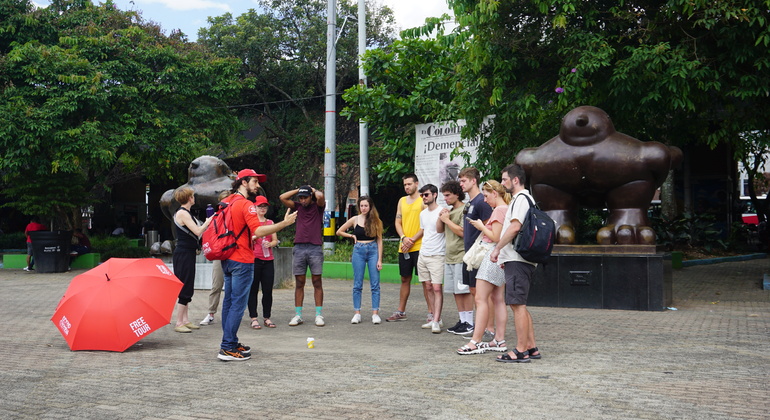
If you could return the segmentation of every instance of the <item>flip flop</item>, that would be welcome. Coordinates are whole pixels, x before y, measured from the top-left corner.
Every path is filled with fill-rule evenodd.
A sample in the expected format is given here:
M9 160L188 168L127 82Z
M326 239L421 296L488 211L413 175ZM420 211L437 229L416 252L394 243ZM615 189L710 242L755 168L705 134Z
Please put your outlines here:
M267 319L264 320L264 325L269 328L274 328L277 326L271 320Z
M260 329L262 328L257 319L253 319L251 323L251 328L256 329Z

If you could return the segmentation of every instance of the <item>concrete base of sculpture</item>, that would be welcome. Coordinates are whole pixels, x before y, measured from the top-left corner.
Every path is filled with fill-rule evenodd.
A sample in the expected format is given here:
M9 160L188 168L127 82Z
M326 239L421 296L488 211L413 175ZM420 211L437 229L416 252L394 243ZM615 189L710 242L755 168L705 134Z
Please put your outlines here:
M672 271L670 254L656 252L654 245L615 245L611 246L589 245L556 245L549 261L545 264L540 264L534 274L529 296L528 305L533 306L660 311L671 305L672 293Z

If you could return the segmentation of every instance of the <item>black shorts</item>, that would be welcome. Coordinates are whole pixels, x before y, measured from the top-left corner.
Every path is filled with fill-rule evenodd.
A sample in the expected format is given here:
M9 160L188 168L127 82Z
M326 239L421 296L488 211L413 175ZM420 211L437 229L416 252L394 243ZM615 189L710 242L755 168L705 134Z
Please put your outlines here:
M505 280L506 287L505 290L505 303L508 305L526 305L531 282L531 278L537 266L528 263L517 261L509 261L504 264Z
M462 273L463 271L463 284L468 285L469 287L476 288L476 276L478 272L478 268L468 272L466 263L463 262Z
M404 253L399 253L399 271L401 277L410 277L417 274L417 264L419 256L419 251L408 252L410 259L404 259Z

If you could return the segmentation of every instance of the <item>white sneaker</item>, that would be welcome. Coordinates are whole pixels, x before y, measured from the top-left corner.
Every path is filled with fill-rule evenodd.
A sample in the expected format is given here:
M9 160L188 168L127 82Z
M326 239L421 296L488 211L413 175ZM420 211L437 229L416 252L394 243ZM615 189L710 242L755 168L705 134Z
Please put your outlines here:
M376 325L379 324L381 324L381 317L377 314L373 314L372 317L372 323Z
M360 323L362 319L360 314L358 313L356 313L352 319L351 322L351 324L358 324Z
M441 320L438 322L433 322L432 325L431 329L433 334L438 334L442 332L443 328L443 323Z
M214 323L214 318L211 314L207 314L205 318L198 324L203 325L209 325L213 323Z
M426 329L433 329L433 324L437 324L440 325L441 328L443 328L443 320L441 320L437 323L436 323L431 320L421 326L421 328Z
M318 314L315 318L315 325L321 327L325 325L324 319L323 316L319 315Z
M295 315L291 320L289 323L289 326L296 326L303 323L301 316L297 315Z
M29 267L25 267L24 266L23 271L30 271Z

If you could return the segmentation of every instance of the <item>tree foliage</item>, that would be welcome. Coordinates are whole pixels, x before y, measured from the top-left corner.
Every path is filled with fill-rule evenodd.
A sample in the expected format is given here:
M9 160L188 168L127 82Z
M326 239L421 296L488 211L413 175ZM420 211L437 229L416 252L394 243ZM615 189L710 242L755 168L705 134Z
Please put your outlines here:
M421 39L441 26L441 19L427 21L425 26L401 33L415 44L438 43L452 67L426 70L449 80L433 98L444 104L434 112L422 113L423 109L394 106L421 90L414 81L410 86L398 85L399 76L383 73L404 70L400 78L409 78L416 55L397 54L387 68L378 64L379 51L368 52L371 86L365 90L357 88L348 91L351 101L348 116L367 119L372 125L387 124L392 118L411 118L410 123L465 118L464 137L482 135L479 167L495 170L510 162L515 154L524 147L538 145L557 134L560 118L573 107L590 104L607 110L619 130L644 140L655 140L671 144L701 142L714 147L719 143L742 143L739 133L766 128L770 85L768 74L770 1L718 2L703 0L594 0L533 0L505 2L490 0L449 0L459 26L449 34L440 32L429 39ZM394 137L395 129L380 132L385 142L413 150L402 138ZM493 130L482 134L482 120L488 115L495 115ZM374 101L388 102L379 115L371 105ZM393 156L402 164L412 165L401 153Z
M138 168L151 179L169 177L173 166L190 160L214 143L228 142L240 127L237 118L224 107L243 89L237 62L232 59L213 56L200 46L187 42L178 32L166 37L157 25L145 22L138 13L120 11L109 1L96 7L89 0L56 0L48 8L36 9L27 1L0 0L0 104L0 174L6 187L4 193L13 199L10 205L26 213L53 217L56 213L71 225L79 207L96 198L95 193L110 186L109 177L117 168L128 169ZM55 200L50 197L51 190L59 193Z
M320 0L258 0L259 10L252 9L235 18L229 13L208 19L209 27L199 30L198 41L221 57L236 57L240 61L242 77L253 80L253 85L241 91L239 113L250 125L257 126L260 132L256 137L226 154L256 154L265 157L263 170L274 175L270 187L281 189L305 184L322 185L325 119L327 2ZM339 1L337 15L336 92L358 84L358 44L357 7L355 1ZM348 145L358 142L357 122L337 121L338 176L337 189L342 209L353 179L347 175L358 170L357 156L347 155ZM369 2L367 6L367 44L371 47L390 45L395 35L393 13L388 7ZM343 102L338 101L338 110Z

